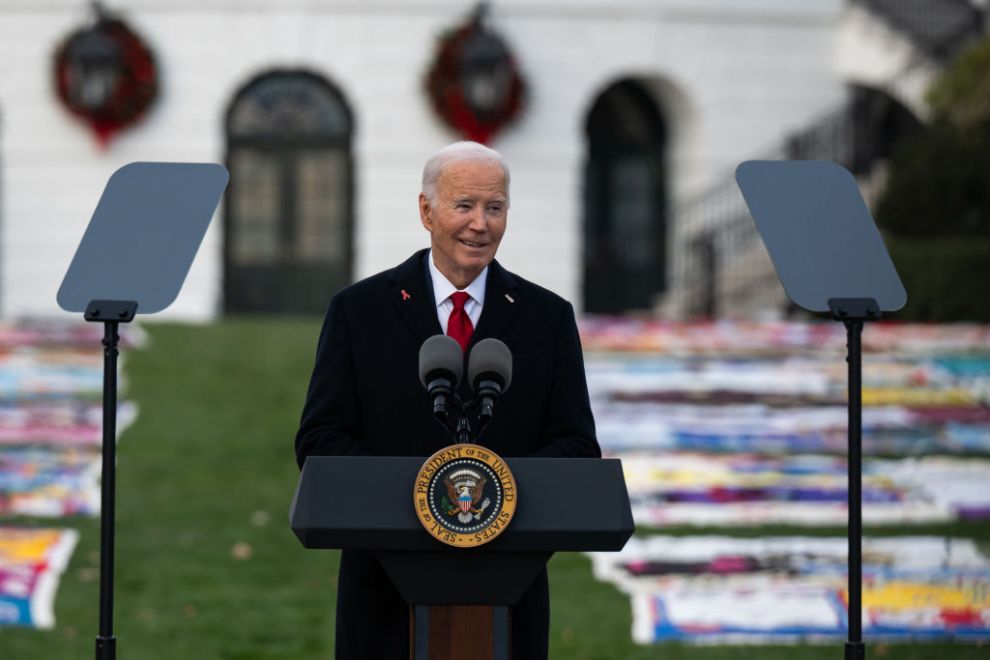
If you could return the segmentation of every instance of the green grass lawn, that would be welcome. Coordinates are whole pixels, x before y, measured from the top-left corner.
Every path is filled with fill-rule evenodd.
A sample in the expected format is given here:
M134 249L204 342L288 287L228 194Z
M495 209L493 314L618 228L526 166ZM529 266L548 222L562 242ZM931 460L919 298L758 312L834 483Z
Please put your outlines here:
M208 326L148 325L151 342L145 351L126 351L127 396L140 404L139 420L121 439L118 458L115 630L119 657L126 659L178 659L331 658L337 552L304 550L288 528L287 512L298 474L292 445L319 330L317 321L232 320ZM581 555L557 555L550 566L553 611L551 658L660 658L667 660L843 658L841 645L773 647L637 647L631 643L629 598L591 578L590 562ZM6 660L92 658L98 623L98 520L68 519L65 524L80 530L82 538L59 588L56 604L57 627L51 631L0 629L0 658ZM967 645L869 645L868 656L906 660L974 660L990 657L990 648ZM990 539L985 527L957 525L918 530ZM809 533L804 529L772 528L769 533Z

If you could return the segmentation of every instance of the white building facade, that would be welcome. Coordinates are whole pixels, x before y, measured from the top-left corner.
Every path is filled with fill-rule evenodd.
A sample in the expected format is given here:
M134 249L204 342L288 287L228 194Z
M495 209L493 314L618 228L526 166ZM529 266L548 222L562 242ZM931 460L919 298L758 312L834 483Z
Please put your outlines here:
M52 74L54 52L63 39L90 19L88 4L77 0L0 0L0 313L5 317L54 313L56 291L109 175L129 161L228 161L228 112L245 85L270 71L303 72L327 81L349 110L349 156L347 264L351 281L388 268L429 242L418 221L416 201L422 164L435 150L459 137L434 116L423 85L441 33L465 22L476 5L469 1L316 0L122 0L106 6L142 36L156 55L161 91L145 119L101 149L87 128L64 109L55 96ZM588 209L589 114L605 90L622 81L640 87L654 103L662 125L663 200L653 219L667 237L675 235L673 208L718 176L843 100L856 67L848 30L841 29L850 9L842 0L501 0L490 4L488 25L510 45L529 90L523 114L490 143L504 154L512 170L511 211L499 258L503 265L585 307ZM219 209L178 299L163 317L199 321L212 319L225 310L225 215L231 212L229 201ZM331 288L315 280L309 284L329 301ZM663 248L669 259L679 245L667 239ZM652 307L660 303L666 285L658 283ZM873 52L868 65L882 70Z

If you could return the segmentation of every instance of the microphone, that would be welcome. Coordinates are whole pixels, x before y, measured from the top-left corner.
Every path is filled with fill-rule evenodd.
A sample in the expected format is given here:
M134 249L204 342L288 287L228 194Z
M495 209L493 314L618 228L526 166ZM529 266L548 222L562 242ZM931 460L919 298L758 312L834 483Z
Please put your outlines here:
M508 388L511 382L513 361L511 351L504 342L494 338L487 338L477 343L470 353L468 370L469 382L481 400L479 419L481 426L488 424L493 419L493 409L499 398Z
M463 373L463 352L459 343L451 337L444 335L435 335L430 337L422 344L419 354L419 373L420 381L427 390L432 401L433 415L444 424L446 420L447 397L455 391L461 380Z

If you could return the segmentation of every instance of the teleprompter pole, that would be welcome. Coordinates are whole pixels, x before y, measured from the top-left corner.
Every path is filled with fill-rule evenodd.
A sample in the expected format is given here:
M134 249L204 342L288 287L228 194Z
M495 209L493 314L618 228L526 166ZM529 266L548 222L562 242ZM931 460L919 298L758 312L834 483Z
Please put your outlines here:
M829 305L834 317L844 323L847 333L848 390L848 553L847 619L848 637L845 646L845 660L865 660L865 646L862 635L862 397L862 334L865 320L879 319L879 307L874 299L829 299Z
M101 506L100 577L99 633L96 639L96 660L116 660L116 641L113 631L114 547L115 531L115 480L116 446L117 382L118 333L119 323L132 321L138 303L130 301L91 301L84 316L87 321L104 323L104 336L102 342L104 349Z
M99 634L96 641L96 660L113 660L115 656L115 639L113 633L113 590L115 515L115 472L117 391L118 321L105 321L104 326L104 366L102 464L100 598Z
M864 660L865 648L862 638L862 426L862 350L861 344L863 321L858 319L844 321L847 331L848 361L848 589L848 639L846 643L845 660Z

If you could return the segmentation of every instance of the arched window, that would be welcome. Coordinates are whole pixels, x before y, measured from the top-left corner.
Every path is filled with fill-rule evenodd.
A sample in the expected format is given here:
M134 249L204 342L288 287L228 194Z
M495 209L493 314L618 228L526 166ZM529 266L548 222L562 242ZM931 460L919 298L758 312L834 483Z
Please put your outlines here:
M664 123L656 103L643 86L632 80L623 80L609 86L596 100L588 116L586 127L588 146L584 194L584 311L592 313L618 313L622 311L653 308L658 295L666 289L666 221L665 198L666 178L664 152L666 137Z
M341 94L323 78L304 71L275 71L256 77L237 94L227 113L227 164L231 176L226 198L224 245L224 305L227 312L324 313L331 293L351 282L353 217L352 212L353 171L351 154L352 116Z

